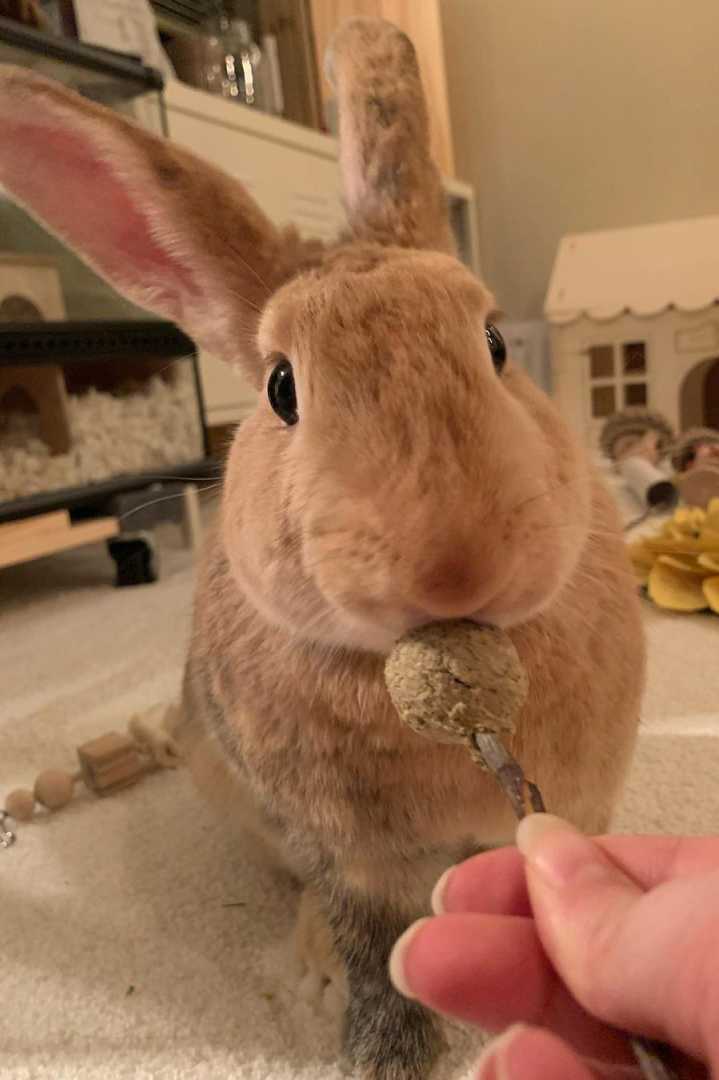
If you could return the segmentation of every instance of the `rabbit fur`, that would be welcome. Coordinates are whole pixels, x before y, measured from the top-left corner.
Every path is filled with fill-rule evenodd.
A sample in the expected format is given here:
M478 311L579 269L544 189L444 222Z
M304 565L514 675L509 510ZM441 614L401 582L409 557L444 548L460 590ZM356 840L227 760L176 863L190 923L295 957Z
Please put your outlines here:
M395 992L386 974L389 949L410 921L427 910L432 883L445 866L482 847L512 842L513 818L495 783L456 746L430 744L401 725L382 680L385 655L400 635L423 622L462 616L496 623L509 631L529 675L531 691L511 746L552 809L593 833L606 828L635 740L643 672L643 648L637 597L611 498L549 399L511 363L496 373L484 331L495 307L491 294L455 257L439 175L429 156L427 114L413 48L405 35L383 21L358 19L342 24L328 60L340 110L342 175L350 232L331 250L272 224L239 183L178 147L30 72L6 67L0 75L0 114L6 135L0 148L0 182L129 298L182 325L202 347L240 366L261 392L254 413L239 427L226 464L220 520L208 540L199 571L178 738L199 786L227 816L254 833L303 884L302 939L319 945L328 969L342 969L348 989L343 1045L358 1075L373 1080L418 1080L428 1074L442 1044L440 1025L426 1010ZM279 356L290 359L294 374L299 422L289 426L274 413L264 389Z

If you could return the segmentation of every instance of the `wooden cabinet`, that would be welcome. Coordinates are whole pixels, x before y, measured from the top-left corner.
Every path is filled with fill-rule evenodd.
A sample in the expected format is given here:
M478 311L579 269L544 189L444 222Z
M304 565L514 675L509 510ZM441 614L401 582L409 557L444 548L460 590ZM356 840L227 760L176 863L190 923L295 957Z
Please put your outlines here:
M429 109L433 155L444 175L452 178L455 174L454 157L446 80L445 60L440 9L440 0L311 0L311 5L320 72L322 72L322 91L325 102L331 97L332 90L323 75L323 63L326 46L335 28L343 19L354 16L382 17L396 24L412 39L416 49Z

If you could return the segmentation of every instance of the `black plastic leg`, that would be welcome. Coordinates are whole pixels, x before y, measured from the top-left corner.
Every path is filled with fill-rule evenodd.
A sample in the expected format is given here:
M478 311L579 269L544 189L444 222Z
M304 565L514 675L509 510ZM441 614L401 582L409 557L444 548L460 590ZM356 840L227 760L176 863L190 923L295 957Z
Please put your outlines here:
M116 587L124 587L152 583L157 580L157 574L154 549L150 540L143 537L117 537L108 541L108 550L116 565Z

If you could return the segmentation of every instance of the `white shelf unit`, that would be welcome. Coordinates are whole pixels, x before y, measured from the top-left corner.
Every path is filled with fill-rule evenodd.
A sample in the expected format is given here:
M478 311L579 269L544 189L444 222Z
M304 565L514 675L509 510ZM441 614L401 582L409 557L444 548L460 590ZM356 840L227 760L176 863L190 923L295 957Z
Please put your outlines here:
M337 139L215 97L171 79L165 89L168 136L238 178L249 189L264 211L278 224L294 223L303 235L332 241L346 222L341 199ZM200 367L209 425L237 423L251 410L255 399L254 392L234 369L206 353L200 353ZM475 271L479 272L474 188L457 180L447 180L445 184L460 255Z

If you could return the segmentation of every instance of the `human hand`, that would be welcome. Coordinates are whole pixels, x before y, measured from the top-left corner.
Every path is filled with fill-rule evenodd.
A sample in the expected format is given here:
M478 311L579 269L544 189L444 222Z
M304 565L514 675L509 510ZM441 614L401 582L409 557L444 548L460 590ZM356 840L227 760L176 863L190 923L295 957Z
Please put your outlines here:
M591 840L551 815L532 815L519 825L516 848L502 848L475 857L447 872L436 887L432 905L441 916L415 923L394 947L390 970L397 989L438 1011L497 1032L519 1022L542 1026L514 1028L491 1046L480 1067L480 1080L588 1080L596 1076L640 1076L626 1038L617 1028L665 1041L677 1049L676 1069L685 1078L719 1074L719 838L638 837L620 836Z

